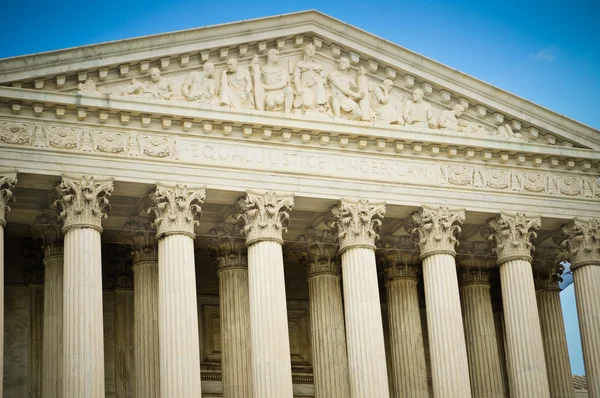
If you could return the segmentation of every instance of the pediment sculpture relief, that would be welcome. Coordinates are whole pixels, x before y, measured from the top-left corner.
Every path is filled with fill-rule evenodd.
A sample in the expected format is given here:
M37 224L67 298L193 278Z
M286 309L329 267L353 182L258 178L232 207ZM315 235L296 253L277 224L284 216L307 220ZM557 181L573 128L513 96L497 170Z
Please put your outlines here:
M449 110L425 98L424 89L417 87L407 94L390 79L376 80L376 76L368 76L366 67L359 65L354 70L348 57L341 56L334 62L323 62L317 55L317 47L312 43L307 43L299 57L287 55L285 61L280 59L280 50L273 48L268 50L265 55L255 54L250 62L231 57L222 60L226 63L220 67L209 61L204 62L201 70L191 70L186 75L165 77L159 68L150 68L148 78L142 79L133 78L126 86L101 87L89 79L78 87L80 92L97 92L143 99L154 99L197 104L201 106L222 107L238 110L252 110L321 117L354 121L358 123L385 126L392 125L496 136L522 140L522 135L513 131L509 123L483 124L472 118L464 118L465 105L457 104Z

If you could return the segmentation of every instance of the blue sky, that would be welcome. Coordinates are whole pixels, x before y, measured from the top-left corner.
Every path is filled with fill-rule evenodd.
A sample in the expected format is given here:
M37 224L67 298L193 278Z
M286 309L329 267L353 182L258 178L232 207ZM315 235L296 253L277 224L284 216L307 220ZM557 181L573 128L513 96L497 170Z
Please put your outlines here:
M114 40L311 9L315 9L548 108L595 128L600 128L600 2L596 0L549 1L400 1L362 2L349 1L255 1L237 2L229 0L210 1L164 1L148 0L143 2L119 1L86 2L65 0L60 3L34 0L25 2L4 1L2 14L14 16L4 19L0 28L0 58ZM573 290L571 285L562 295L573 373L584 374L577 323Z

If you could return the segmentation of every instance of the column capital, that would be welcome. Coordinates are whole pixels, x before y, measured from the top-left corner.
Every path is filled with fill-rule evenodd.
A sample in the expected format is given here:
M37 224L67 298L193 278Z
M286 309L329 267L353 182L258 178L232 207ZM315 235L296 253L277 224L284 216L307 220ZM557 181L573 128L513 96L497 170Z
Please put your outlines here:
M377 252L379 262L384 266L385 280L390 281L396 279L412 279L416 280L420 272L420 253L417 246L417 240L415 235L405 235L401 236L385 235L381 239L378 245Z
M488 221L488 227L482 231L482 235L493 242L495 246L493 250L498 255L498 266L508 261L520 259L530 262L532 261L531 252L533 248L532 242L537 236L536 232L541 226L541 221L540 217L528 217L523 213L509 214L501 213Z
M566 252L566 257L571 261L571 269L586 265L600 265L600 219L574 219L562 227L564 235L561 246Z
M453 256L456 254L455 247L458 242L457 236L461 233L461 229L460 225L465 221L465 211L452 211L447 207L430 208L423 207L412 214L412 223L411 233L418 234L419 241L417 243L420 248L421 254L421 259L434 254L449 254Z
M460 267L467 269L491 269L496 267L497 261L489 241L462 241L457 249L457 262Z
M463 286L471 284L482 284L490 286L490 282L491 272L488 270L480 268L464 268L459 270L458 277L459 285Z
M102 220L107 217L106 213L110 208L109 201L113 188L113 179L96 179L92 176L86 175L79 177L72 177L63 175L61 181L56 188L57 198L54 203L57 209L59 217L63 222L63 232L65 233L72 228L92 228L102 232Z
M156 231L151 222L147 218L139 217L133 217L125 222L119 235L119 240L132 248L131 254L134 268L137 263L158 261L158 249L156 239Z
M552 246L550 247L537 247L533 253L532 267L535 286L536 289L552 290L556 290L560 291L559 283L562 279L561 276L564 268L561 264L561 260L563 256L560 248Z
M248 265L247 258L247 253L245 245L245 239L237 227L234 225L221 224L219 227L210 231L211 239L209 248L214 256L218 267L218 272L231 269L247 269Z
M328 230L320 231L312 229L307 229L305 234L297 237L296 242L295 253L298 257L301 263L306 267L308 279L315 276L326 274L340 276L340 262L338 258L338 245L334 233Z
M53 256L61 256L64 254L62 227L55 212L44 212L37 216L34 220L32 227L32 232L41 240L45 258Z
M365 199L354 200L350 199L342 199L339 203L331 207L329 213L327 221L328 226L336 231L340 246L340 253L352 247L363 247L375 249L375 240L379 237L378 233L381 227L382 221L386 211L384 202L371 202Z
M167 235L176 234L189 235L193 240L195 237L194 229L199 223L199 219L201 216L201 208L206 196L206 189L202 186L193 186L182 184L169 185L165 184L157 183L155 189L150 192L148 197L150 205L148 211L152 218L157 231L157 240Z
M275 241L282 244L283 242L282 234L287 231L287 226L289 222L289 213L292 209L294 204L294 196L291 194L276 193L271 191L247 191L246 195L239 198L234 208L234 212L242 227L242 232L246 237L246 245L248 246L256 242L263 241Z
M114 288L117 290L125 290L132 289L134 286L133 276L129 274L120 274L115 277L114 282Z
M8 171L0 170L0 227L6 226L6 216L10 209L9 204L15 200L12 194L12 190L17 182L17 172L13 170Z

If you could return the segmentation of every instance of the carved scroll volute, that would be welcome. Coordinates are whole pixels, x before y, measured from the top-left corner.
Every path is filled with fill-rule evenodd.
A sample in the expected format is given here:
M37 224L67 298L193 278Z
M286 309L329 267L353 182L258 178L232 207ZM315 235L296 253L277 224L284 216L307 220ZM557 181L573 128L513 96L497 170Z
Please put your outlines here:
M42 246L46 258L53 256L63 256L63 236L61 231L62 227L55 212L45 212L35 217L32 227L32 231L42 242Z
M218 272L226 270L238 268L243 269L247 269L247 251L245 245L245 238L237 226L233 225L222 224L218 228L210 230L211 240L209 248L216 261L218 268Z
M278 194L274 192L262 192L248 191L246 195L238 199L237 203L234 207L234 212L241 227L242 232L246 237L246 246L250 245L255 242L268 240L283 243L282 234L287 231L287 226L289 222L289 213L292 209L294 204L294 197L290 194Z
M533 249L533 242L537 235L536 231L541 227L541 219L538 217L528 218L522 212L515 215L503 214L502 213L489 220L488 224L490 228L484 232L488 239L492 240L495 246L493 250L497 254L499 265L507 261L520 259L532 262L531 254Z
M451 211L448 207L430 208L423 207L412 214L412 224L409 228L413 234L417 234L418 238L418 243L421 253L421 259L434 254L449 254L453 256L456 254L455 248L458 244L457 238L461 231L460 225L465 221L465 211Z
M319 231L312 229L308 229L305 234L297 237L294 251L301 263L306 267L307 275L309 279L315 276L326 274L340 276L340 263L338 255L338 245L334 233L327 230L323 231Z
M560 290L559 282L563 280L561 276L564 270L564 266L561 264L562 260L562 255L560 247L550 246L548 247L537 247L533 254L532 267L535 285L536 289L555 290Z
M63 222L63 232L65 233L72 228L92 228L102 232L102 221L107 217L106 213L110 208L109 201L113 188L113 179L100 180L88 175L80 177L71 177L63 176L61 181L56 188L56 192L58 199L53 203L56 207L59 217Z
M6 224L6 216L10 209L9 205L15 200L12 194L12 190L17 182L17 177L16 172L13 171L7 172L0 170L0 226L4 227Z
M562 227L564 236L562 240L561 246L565 251L566 256L571 263L571 270L581 266L594 264L600 266L600 219L589 219L585 220L575 219Z
M385 280L390 281L396 279L411 279L416 281L420 270L420 255L415 235L396 236L388 235L382 238L377 251L380 262L384 266Z
M338 204L331 207L326 222L328 226L336 231L340 247L340 253L352 247L363 247L375 249L375 242L379 237L378 233L381 227L382 221L385 214L385 203L370 202L364 199L354 200L342 199Z
M131 254L134 265L142 262L153 261L151 262L158 261L158 251L156 239L156 231L151 222L147 219L140 217L136 217L129 220L123 225L122 230L119 234L119 240L131 248Z
M148 212L153 220L153 224L156 228L157 232L157 239L170 234L183 234L195 238L194 228L199 224L199 219L201 216L201 208L206 196L206 191L204 187L197 186L195 187L181 184L171 185L157 184L155 189L149 193L149 201L150 205Z

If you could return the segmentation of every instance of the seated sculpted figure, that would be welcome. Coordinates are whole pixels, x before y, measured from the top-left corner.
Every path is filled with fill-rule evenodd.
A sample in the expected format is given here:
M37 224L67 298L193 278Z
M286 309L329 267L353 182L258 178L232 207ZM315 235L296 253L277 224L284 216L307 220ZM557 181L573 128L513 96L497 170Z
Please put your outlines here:
M361 119L362 113L359 106L358 101L364 97L366 93L357 91L358 87L356 80L349 73L350 62L346 57L339 58L338 70L331 71L328 78L332 91L331 105L334 116L339 117L343 114L347 117L354 120Z
M134 78L129 86L125 87L120 94L125 95L145 97L159 99L172 99L174 92L171 82L166 78L161 76L161 71L157 68L150 68L150 81L143 83Z
M370 104L375 123L387 125L394 124L404 125L401 109L402 104L400 100L392 96L393 81L389 79L385 79L382 84L378 84L373 86L370 91Z
M461 104L456 104L452 110L443 111L441 116L438 122L440 128L447 130L458 131L462 131L462 126L459 126L459 119L464 112L464 108Z
M270 49L267 53L267 64L261 67L258 63L258 56L253 60L251 68L253 73L256 106L258 110L279 111L283 109L286 113L290 113L293 105L293 90L289 83L289 73L287 68L279 64L279 51L276 49Z
M215 70L214 68L214 64L210 62L206 62L203 66L203 71L194 71L190 72L183 84L182 89L184 96L188 101L195 102L202 104L209 104L213 103L216 90L214 75Z
M317 62L315 58L316 50L314 44L310 43L304 47L304 59L296 64L294 75L295 95L294 104L294 108L301 109L305 112L326 112L328 108L328 97L325 87L327 81L324 70L324 65Z
M436 128L437 124L434 118L431 105L423 100L424 93L422 89L418 88L413 91L413 98L405 103L404 107L403 116L406 124L423 128Z
M234 57L227 60L227 66L223 72L221 77L220 88L220 97L219 101L220 105L236 109L254 109L254 98L252 92L252 79L248 69L238 66L238 61Z

